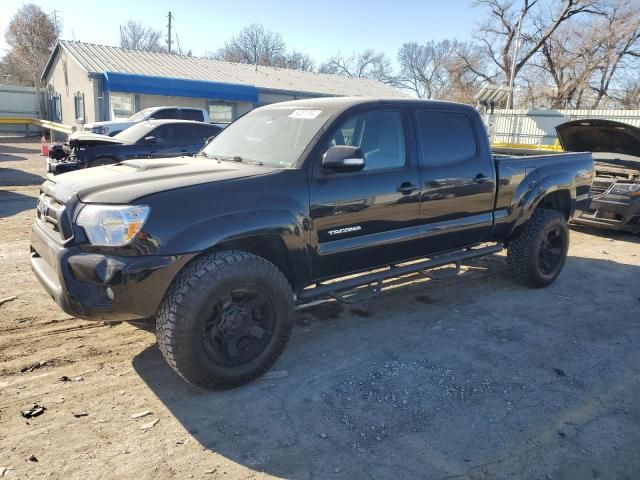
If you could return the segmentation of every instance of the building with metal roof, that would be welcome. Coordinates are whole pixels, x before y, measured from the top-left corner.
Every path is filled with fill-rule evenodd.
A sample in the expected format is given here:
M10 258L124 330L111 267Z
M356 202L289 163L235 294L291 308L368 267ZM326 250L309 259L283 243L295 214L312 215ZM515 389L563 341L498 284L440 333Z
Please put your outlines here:
M47 97L52 119L66 124L77 125L95 121L125 118L146 107L170 105L208 108L212 122L228 122L258 106L292 99L335 96L402 97L403 93L383 83L374 80L271 67L259 66L172 54L138 51L74 41L61 40L56 45L42 75L42 80L47 86Z

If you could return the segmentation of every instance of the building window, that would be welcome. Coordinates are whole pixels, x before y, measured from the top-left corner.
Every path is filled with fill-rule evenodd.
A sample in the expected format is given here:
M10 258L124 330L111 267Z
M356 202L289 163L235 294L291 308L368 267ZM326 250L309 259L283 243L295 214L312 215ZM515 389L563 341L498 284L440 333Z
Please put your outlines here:
M52 98L53 110L54 121L58 122L62 121L62 117L61 96L58 94L54 94Z
M76 122L84 123L85 119L85 109L84 94L78 91L74 96L74 106L75 116Z
M111 93L110 96L111 118L114 120L119 119L126 119L134 114L134 97L132 94L120 93Z
M234 118L234 105L232 104L220 102L216 102L214 103L209 103L208 108L211 123L231 123Z

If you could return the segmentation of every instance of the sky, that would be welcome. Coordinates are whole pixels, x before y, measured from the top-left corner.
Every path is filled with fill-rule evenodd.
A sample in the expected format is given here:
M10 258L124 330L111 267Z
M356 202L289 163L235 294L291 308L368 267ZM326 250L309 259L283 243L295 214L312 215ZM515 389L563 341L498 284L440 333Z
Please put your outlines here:
M166 33L167 14L170 10L175 17L173 28L183 51L191 50L195 56L219 49L229 37L251 23L260 23L270 30L281 33L288 46L310 54L318 64L339 52L348 54L369 48L385 52L394 62L400 45L409 41L423 42L448 38L469 39L478 12L472 5L472 0L415 0L411 1L367 0L354 1L334 0L307 1L275 0L269 2L262 0L207 1L203 0L102 0L34 0L27 2L20 0L2 0L0 51L6 51L4 32L12 16L24 3L36 3L48 14L56 10L63 23L62 38L115 46L119 45L119 26L132 19Z

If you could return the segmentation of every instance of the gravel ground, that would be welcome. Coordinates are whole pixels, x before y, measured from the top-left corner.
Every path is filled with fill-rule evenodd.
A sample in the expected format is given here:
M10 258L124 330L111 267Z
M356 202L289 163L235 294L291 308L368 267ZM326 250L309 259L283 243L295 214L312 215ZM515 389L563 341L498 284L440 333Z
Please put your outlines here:
M34 142L0 143L0 299L17 296L0 307L0 478L137 479L201 478L496 479L533 478L566 479L637 479L640 471L640 294L640 237L574 228L568 262L558 281L544 290L530 290L511 283L502 254L469 264L459 277L437 280L409 278L376 298L351 305L329 303L298 313L292 343L266 378L232 391L211 393L195 390L182 383L161 360L153 333L125 323L111 327L70 318L51 301L29 270L28 237L44 163ZM40 416L25 420L20 413L36 404L47 408Z

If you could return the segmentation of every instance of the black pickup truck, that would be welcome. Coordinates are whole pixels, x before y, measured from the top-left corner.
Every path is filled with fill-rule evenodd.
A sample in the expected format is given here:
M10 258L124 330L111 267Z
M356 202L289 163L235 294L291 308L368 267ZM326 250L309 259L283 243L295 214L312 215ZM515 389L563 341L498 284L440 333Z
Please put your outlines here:
M294 306L332 297L340 299L367 286L379 291L382 280L451 264L508 249L507 262L517 281L536 288L551 284L563 268L569 244L567 221L582 213L589 204L593 169L591 153L494 158L479 114L469 106L445 102L335 98L288 102L258 108L230 125L193 158L134 160L62 175L42 185L31 242L31 263L36 276L56 302L70 315L109 322L154 317L159 347L171 367L188 382L206 388L228 388L252 380L267 371L283 351L292 330Z

